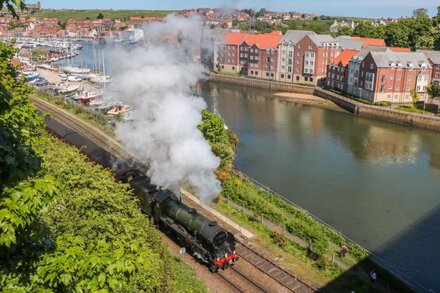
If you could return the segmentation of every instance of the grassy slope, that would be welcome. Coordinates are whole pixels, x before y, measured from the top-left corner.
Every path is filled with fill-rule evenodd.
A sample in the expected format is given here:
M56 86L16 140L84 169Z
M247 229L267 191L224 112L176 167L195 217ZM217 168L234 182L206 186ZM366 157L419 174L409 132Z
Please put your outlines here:
M105 19L121 19L131 17L164 17L174 11L162 10L41 10L43 11L34 14L35 17L54 18L54 17L65 20L70 19L86 19L87 17L91 19L95 19L99 13L103 14Z

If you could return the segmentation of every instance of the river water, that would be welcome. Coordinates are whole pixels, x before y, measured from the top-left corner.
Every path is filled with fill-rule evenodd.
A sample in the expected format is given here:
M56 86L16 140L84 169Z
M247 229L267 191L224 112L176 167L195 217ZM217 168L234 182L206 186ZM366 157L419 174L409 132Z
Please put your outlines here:
M382 263L415 285L420 292L440 292L440 133L359 117L346 113L274 99L271 93L258 89L210 82L200 84L197 94L203 97L211 110L216 109L225 120L228 127L235 131L240 139L235 162L236 168L292 201L337 229L372 252ZM70 64L94 67L102 60L102 49L107 50L107 46L83 42L83 52L78 56L66 62ZM103 52L110 72L112 60L108 60L108 53Z

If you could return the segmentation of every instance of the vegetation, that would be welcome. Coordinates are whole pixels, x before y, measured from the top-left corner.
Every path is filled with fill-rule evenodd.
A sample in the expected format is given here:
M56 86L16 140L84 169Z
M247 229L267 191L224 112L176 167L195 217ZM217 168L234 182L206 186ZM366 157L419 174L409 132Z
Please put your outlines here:
M130 17L164 17L169 14L175 11L163 10L55 10L45 9L34 14L35 17L48 18L57 18L61 20L76 19L96 19L100 15L105 16L106 19L127 19Z
M380 38L385 39L387 46L412 48L412 50L421 49L440 49L440 5L438 8L438 14L432 18L429 17L425 9L418 9L413 12L413 17L403 19L384 25L375 26L369 22L363 22L358 24L351 35L372 38Z
M18 0L0 0L0 9L6 6L9 12L10 13L14 16L12 17L18 18L16 11L17 8L22 10L26 9L26 7L24 1Z
M432 82L427 88L427 93L431 99L434 99L440 97L440 84L437 82Z
M137 207L137 202L128 185L115 182L111 172L89 162L76 149L49 137L44 130L44 121L27 97L31 91L24 81L17 76L17 72L10 62L15 52L12 47L0 42L0 253L0 286L4 291L35 292L105 291L134 292L156 291L177 292L202 292L206 289L185 264L170 255L162 244L159 234Z

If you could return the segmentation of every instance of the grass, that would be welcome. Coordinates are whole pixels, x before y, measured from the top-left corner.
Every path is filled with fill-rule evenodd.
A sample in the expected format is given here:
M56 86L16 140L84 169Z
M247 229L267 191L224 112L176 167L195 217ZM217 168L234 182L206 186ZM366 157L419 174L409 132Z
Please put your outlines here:
M51 103L65 110L86 122L101 130L106 134L113 137L114 135L114 127L104 115L97 112L93 112L90 110L80 105L71 103L66 103L62 98L58 98L51 95L35 89L31 96L32 97L36 97Z
M398 106L394 109L398 110L413 113L427 115L432 114L432 112L426 111L423 110L418 108L413 105L400 105L402 106Z
M33 16L43 18L57 18L62 20L75 19L96 19L99 13L103 14L105 19L124 19L130 17L164 17L174 12L170 10L58 10L46 9L31 15Z

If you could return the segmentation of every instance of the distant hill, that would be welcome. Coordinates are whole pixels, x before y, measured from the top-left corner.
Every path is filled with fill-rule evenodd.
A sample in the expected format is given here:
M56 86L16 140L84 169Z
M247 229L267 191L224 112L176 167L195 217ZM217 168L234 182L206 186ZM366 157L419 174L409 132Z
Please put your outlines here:
M33 16L43 18L56 18L65 20L70 19L96 19L100 13L107 19L121 19L131 17L163 17L174 12L170 10L76 10L64 9L60 10L50 9L45 9L40 11L33 14Z

